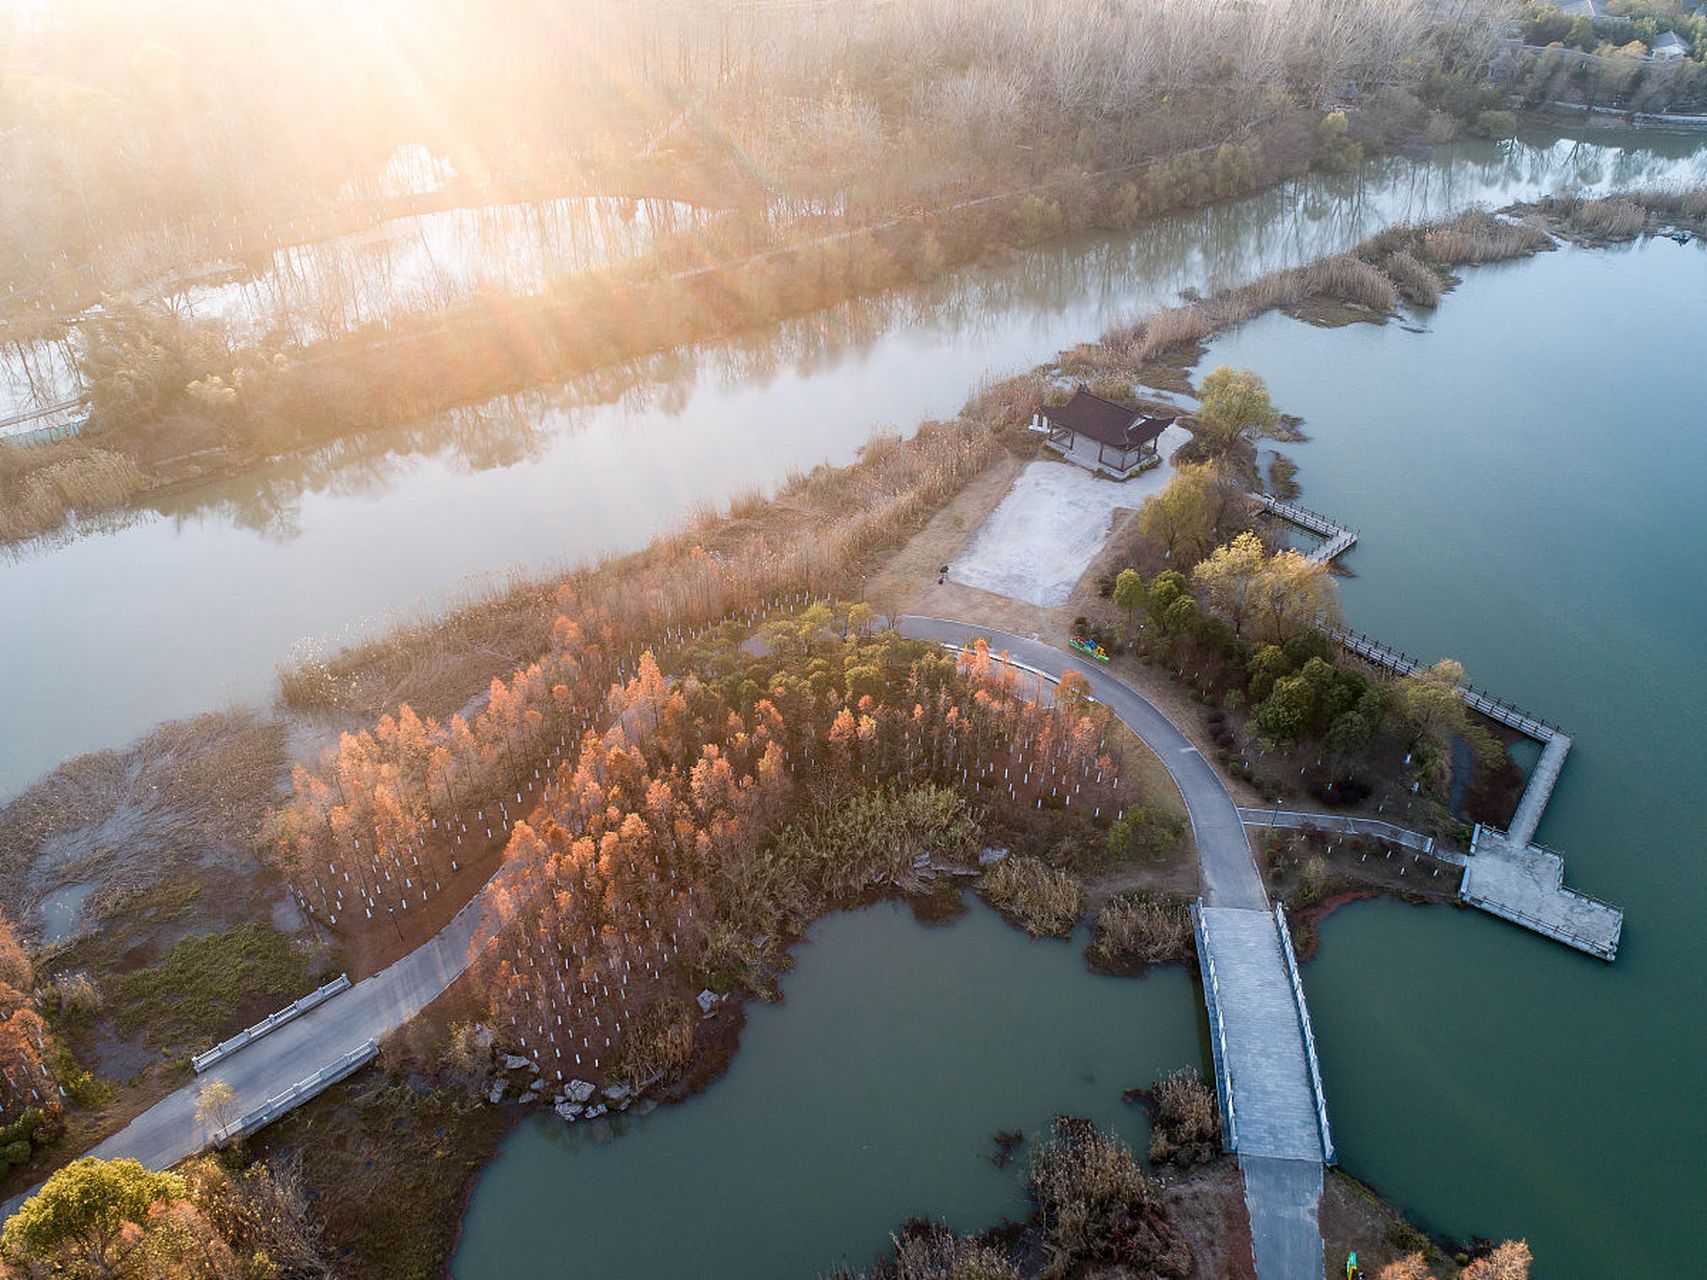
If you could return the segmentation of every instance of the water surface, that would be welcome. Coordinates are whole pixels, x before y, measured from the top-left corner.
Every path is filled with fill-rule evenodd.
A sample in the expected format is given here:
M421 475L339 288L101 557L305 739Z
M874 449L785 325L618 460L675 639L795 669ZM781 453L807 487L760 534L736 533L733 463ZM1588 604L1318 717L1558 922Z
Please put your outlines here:
M819 921L783 983L786 1005L754 1007L728 1075L685 1104L618 1121L615 1141L594 1142L588 1125L565 1126L548 1113L523 1124L480 1178L451 1268L458 1280L495 1280L520 1275L658 1280L728 1280L825 1274L839 1264L868 1265L906 1218L922 1214L969 1232L1030 1214L1024 1179L1029 1150L1057 1113L1088 1117L1143 1150L1148 1134L1140 1108L1121 1100L1122 1091L1204 1058L1195 988L1179 965L1138 980L1096 976L1083 968L1083 933L1072 944L1027 938L981 904L950 926L923 927L899 904L884 904ZM992 1164L995 1132L1023 1129L1028 1143L1005 1170Z
M1707 956L1699 939L1707 882L1699 831L1707 784L1707 687L1701 659L1707 604L1700 557L1707 540L1707 438L1701 413L1700 340L1707 331L1707 247L1654 241L1629 249L1564 251L1471 272L1416 335L1394 325L1322 331L1276 316L1256 321L1215 344L1208 361L1258 369L1285 410L1303 415L1312 443L1294 447L1306 503L1362 530L1342 596L1350 623L1422 657L1456 656L1478 683L1568 728L1575 743L1538 835L1565 854L1569 883L1627 909L1621 953L1610 967L1481 914L1380 903L1352 906L1325 924L1322 953L1304 971L1341 1161L1423 1222L1454 1237L1527 1235L1538 1256L1537 1275L1572 1280L1689 1271L1707 1251L1700 1154L1707 1144L1699 1065L1707 1058Z

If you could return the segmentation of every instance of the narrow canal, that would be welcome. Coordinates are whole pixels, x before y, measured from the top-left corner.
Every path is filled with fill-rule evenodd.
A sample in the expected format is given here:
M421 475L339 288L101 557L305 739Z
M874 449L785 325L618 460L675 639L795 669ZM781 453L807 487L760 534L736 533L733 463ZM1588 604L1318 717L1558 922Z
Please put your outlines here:
M1180 289L1242 279L1347 247L1382 225L1567 187L1605 188L1668 181L1707 182L1707 150L1699 139L1638 136L1455 144L1419 158L1384 157L1347 176L1305 178L1241 200L1150 224L1129 235L1085 237L811 317L744 341L677 353L634 369L353 440L165 500L75 536L44 539L0 555L0 707L32 732L0 735L0 799L13 794L67 755L128 742L158 721L271 695L275 665L306 635L333 646L482 589L508 569L529 572L639 546L698 506L778 483L793 469L850 460L877 423L911 430L922 417L952 413L983 374L1018 371L1138 310L1172 300Z

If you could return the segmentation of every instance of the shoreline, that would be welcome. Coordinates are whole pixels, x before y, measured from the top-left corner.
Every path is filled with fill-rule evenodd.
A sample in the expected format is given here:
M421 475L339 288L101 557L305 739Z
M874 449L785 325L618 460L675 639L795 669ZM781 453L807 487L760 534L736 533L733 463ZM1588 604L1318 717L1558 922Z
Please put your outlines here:
M707 1079L707 1083L711 1079L717 1079L717 1075L723 1072L729 1068L729 1063L732 1059L732 1056L739 1046L739 1029L736 1029L736 1035L731 1043L727 1044L727 1050L717 1064L717 1071ZM1341 901L1335 901L1332 906L1322 913L1318 918L1322 918L1330 911L1348 901L1353 901L1361 896L1365 894L1349 894L1349 896L1345 896ZM637 554L637 558L647 558L654 553L654 548L648 548L650 549ZM1205 305L1214 305L1217 299L1205 300ZM1145 326L1139 326L1139 335L1134 335L1137 336L1142 335L1142 330ZM1154 323L1154 317L1152 317L1152 321L1147 321L1147 324ZM683 1096L691 1096L691 1091L687 1094L683 1094ZM1239 321L1231 321L1231 323L1239 323ZM681 538L681 534L678 534L678 538ZM1315 954L1312 950L1309 954ZM703 1083L702 1085L698 1085L698 1087L703 1087ZM1255 312L1255 314L1260 314L1260 312Z

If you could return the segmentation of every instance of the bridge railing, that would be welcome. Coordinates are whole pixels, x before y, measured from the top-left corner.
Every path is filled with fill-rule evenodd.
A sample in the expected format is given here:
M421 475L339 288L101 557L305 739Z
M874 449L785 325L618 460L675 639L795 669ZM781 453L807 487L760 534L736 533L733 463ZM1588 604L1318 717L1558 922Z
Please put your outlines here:
M363 1045L341 1056L311 1075L297 1082L229 1125L215 1133L212 1143L221 1148L266 1126L287 1112L358 1070L378 1054L377 1042L371 1039Z
M1275 908L1275 923L1295 1000L1297 1016L1306 1051L1306 1056L1323 1154L1323 1162L1330 1165L1337 1163L1332 1140L1318 1055L1294 950L1285 919L1284 908L1277 902Z
M1284 827L1289 829L1333 831L1351 834L1370 835L1407 849L1426 854L1433 854L1436 838L1378 819L1358 816L1250 807L1240 807L1240 815L1246 826Z
M1564 729L1472 684L1458 686L1466 705L1544 744L1556 736L1569 736ZM1333 642L1354 654L1401 675L1409 675L1425 669L1426 664L1399 649L1360 632L1331 623L1319 617L1316 623L1318 629Z
M339 993L349 988L351 984L347 974L341 974L337 978L257 1023L204 1052L193 1056L191 1061L194 1071L199 1074L225 1058L314 1008Z
M1211 1032L1211 1048L1223 1125L1223 1147L1229 1153L1238 1151L1236 1106L1231 1078L1224 1018L1221 1010L1219 982L1209 944L1208 926L1202 912L1202 901L1199 897L1190 908L1197 945Z

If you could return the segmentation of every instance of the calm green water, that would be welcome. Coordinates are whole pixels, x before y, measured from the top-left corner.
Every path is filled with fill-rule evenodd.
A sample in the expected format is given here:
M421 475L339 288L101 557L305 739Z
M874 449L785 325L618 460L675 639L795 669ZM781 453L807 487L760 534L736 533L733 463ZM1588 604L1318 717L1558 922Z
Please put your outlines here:
M167 499L72 539L43 539L0 561L0 797L6 799L69 754L128 743L158 721L272 697L275 665L306 635L335 646L482 589L509 569L538 573L564 563L637 548L699 506L776 485L794 469L850 461L877 425L911 430L925 416L953 414L983 375L1018 372L1102 331L1111 320L1173 300L1179 290L1244 279L1345 249L1394 220L1435 218L1478 202L1499 205L1555 189L1707 182L1707 140L1686 137L1605 135L1453 144L1418 158L1384 156L1347 175L1314 175L1208 208L1154 221L1128 234L1078 237L721 344L676 352L635 367L351 440Z
M1707 796L1707 691L1701 638L1707 631L1707 436L1701 351L1707 328L1707 249L1658 241L1637 248L1559 253L1472 272L1416 335L1392 326L1323 331L1271 316L1219 341L1208 360L1260 370L1284 409L1303 415L1313 442L1294 448L1306 502L1362 530L1342 596L1351 622L1420 656L1457 656L1478 682L1568 727L1576 742L1538 836L1566 855L1568 883L1627 908L1620 958L1609 967L1479 914L1362 903L1333 916L1305 974L1341 1160L1422 1221L1452 1235L1527 1235L1548 1280L1699 1274L1707 1247L1703 1176L1707 1110L1699 1085L1707 1048L1702 805Z
M863 1266L886 1246L889 1232L911 1215L943 1217L963 1231L1026 1215L1024 1148L1005 1171L988 1162L997 1129L1024 1129L1030 1143L1058 1112L1090 1117L1141 1148L1148 1138L1141 1112L1119 1095L1180 1065L1205 1063L1194 986L1178 966L1140 980L1099 977L1084 970L1082 934L1072 945L1028 939L980 904L952 926L920 927L904 907L886 904L820 921L784 983L785 1005L754 1007L729 1074L690 1102L619 1123L620 1139L601 1143L547 1115L523 1124L480 1180L451 1269L458 1280L498 1280L516 1276L723 1280L819 1275L842 1261Z

